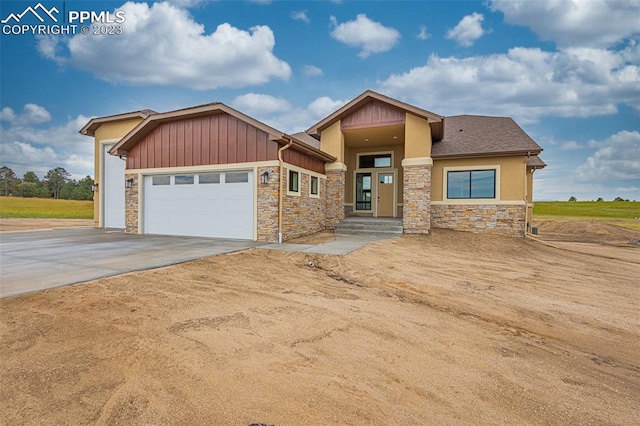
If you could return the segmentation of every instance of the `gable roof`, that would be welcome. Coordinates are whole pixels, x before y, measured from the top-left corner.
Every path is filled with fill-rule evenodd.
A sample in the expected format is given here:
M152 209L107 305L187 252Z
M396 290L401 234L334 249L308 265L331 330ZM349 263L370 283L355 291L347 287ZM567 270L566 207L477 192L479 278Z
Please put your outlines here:
M95 132L102 124L110 122L121 121L139 117L140 118L144 119L153 114L157 114L157 112L149 109L145 109L143 110L135 111L113 115L93 118L79 131L82 135L95 136Z
M502 156L516 154L538 154L543 150L532 138L528 136L511 117L497 117L470 115L446 116L446 125L443 139L432 146L432 158L441 158L472 157L496 155Z
M312 136L317 136L325 129L333 124L337 121L347 116L373 100L377 100L409 113L427 119L431 125L432 131L432 136L436 141L442 138L444 123L444 117L429 111L414 106L370 90L367 90L357 97L330 115L308 129L306 133Z
M292 143L292 148L310 155L321 160L330 162L335 161L335 157L328 154L315 147L308 144L293 136L288 135L276 129L250 117L220 102L213 103L180 109L163 113L157 113L148 116L128 133L116 144L110 149L109 153L113 155L123 155L160 125L164 123L206 116L215 114L226 113L268 134L269 139L280 144L285 144Z

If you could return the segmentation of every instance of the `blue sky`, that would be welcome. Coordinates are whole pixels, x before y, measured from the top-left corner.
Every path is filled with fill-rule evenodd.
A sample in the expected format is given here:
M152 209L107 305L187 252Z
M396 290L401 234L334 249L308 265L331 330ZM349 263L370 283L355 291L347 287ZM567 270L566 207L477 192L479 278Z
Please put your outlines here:
M92 117L148 108L163 111L220 100L287 133L304 130L368 88L443 115L472 114L511 116L545 149L542 155L549 167L535 173L535 200L616 198L640 199L640 1L485 1L481 2L218 1L176 0L163 2L41 1L45 9L58 8L60 21L71 11L125 11L120 35L70 35L4 34L0 34L0 164L9 166L20 176L31 169L41 177L52 167L63 166L77 178L93 174L93 140L77 132ZM1 1L0 19L38 5L38 1ZM39 24L34 16L26 13L19 24Z

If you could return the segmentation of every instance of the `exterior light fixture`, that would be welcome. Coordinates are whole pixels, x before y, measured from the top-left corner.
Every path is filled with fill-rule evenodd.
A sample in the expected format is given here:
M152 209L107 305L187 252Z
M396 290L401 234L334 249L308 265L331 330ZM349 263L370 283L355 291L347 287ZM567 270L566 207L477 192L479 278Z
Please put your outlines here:
M98 183L93 183L91 188L92 192L97 192L98 190L98 185L99 187Z
M125 188L132 188L133 183L135 178L131 177L125 180Z
M261 174L261 183L264 184L268 184L269 173L270 172L266 171Z

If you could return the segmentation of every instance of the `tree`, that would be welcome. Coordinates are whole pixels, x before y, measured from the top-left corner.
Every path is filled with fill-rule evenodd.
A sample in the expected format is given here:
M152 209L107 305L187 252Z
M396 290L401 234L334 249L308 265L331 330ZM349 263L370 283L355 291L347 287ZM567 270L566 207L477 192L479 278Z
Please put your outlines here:
M576 202L577 200L575 196L571 196L568 201L571 202Z
M45 179L49 193L52 197L56 199L60 198L60 195L65 183L70 179L70 175L64 168L60 167L56 167L56 168L48 171L45 177Z
M34 172L30 171L27 171L23 176L23 182L38 183L40 183L40 181L38 177Z
M602 197L599 197L597 200L597 202L603 202L604 201Z
M612 201L629 201L627 198L626 200L621 197L617 197Z
M12 169L6 166L2 166L0 169L0 195L8 196L12 194L14 187L19 181L19 180Z

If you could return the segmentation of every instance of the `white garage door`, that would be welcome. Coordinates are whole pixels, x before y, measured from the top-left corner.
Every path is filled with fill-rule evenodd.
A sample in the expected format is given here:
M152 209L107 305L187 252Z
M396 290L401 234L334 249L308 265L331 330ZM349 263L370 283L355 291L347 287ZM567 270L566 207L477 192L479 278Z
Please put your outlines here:
M153 234L196 236L241 239L254 239L254 188L252 171L230 171L228 172L145 176L143 216L144 233Z
M108 151L113 147L113 143L109 145L104 145L102 154L103 162L103 171L102 180L99 185L103 195L102 201L103 227L110 228L125 228L125 189L124 185L125 167L125 162L117 156L110 155Z

